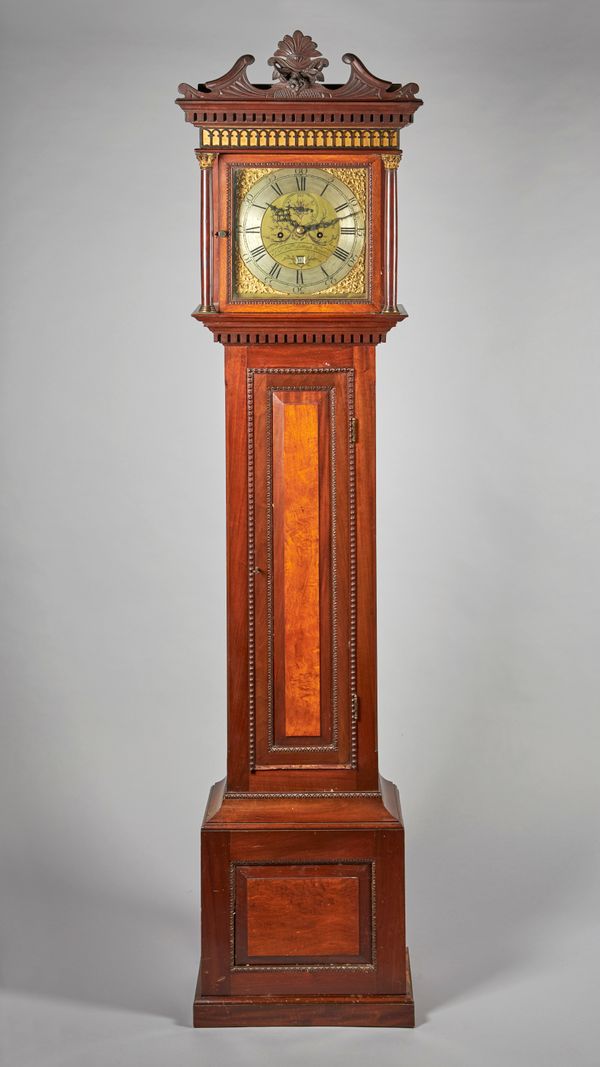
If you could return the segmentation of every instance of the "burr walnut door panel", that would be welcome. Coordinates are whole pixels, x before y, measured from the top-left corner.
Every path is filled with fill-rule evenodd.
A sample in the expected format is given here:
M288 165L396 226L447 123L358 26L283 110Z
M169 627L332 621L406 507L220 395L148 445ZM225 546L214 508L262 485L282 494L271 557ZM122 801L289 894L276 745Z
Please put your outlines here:
M352 368L268 368L249 370L249 489L251 510L250 557L252 584L251 620L253 749L250 760L254 771L281 768L353 768L356 758L354 707L355 620L354 449L352 438L354 375Z

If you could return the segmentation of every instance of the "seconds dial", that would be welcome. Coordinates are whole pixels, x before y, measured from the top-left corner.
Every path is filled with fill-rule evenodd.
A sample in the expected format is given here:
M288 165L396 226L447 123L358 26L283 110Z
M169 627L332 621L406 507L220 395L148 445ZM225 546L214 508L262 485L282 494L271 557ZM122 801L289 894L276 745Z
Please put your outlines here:
M240 202L237 224L239 246L242 259L253 275L276 292L292 297L324 293L347 275L363 252L365 236L365 220L363 208L348 186L330 172L315 168L287 168L273 171L258 180Z

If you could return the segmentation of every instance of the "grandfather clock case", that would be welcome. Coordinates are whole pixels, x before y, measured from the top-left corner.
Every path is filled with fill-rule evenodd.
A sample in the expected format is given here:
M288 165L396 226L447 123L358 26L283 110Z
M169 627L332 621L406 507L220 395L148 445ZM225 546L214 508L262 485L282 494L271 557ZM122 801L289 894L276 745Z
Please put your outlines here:
M182 83L177 103L199 132L201 300L194 314L224 347L226 410L228 749L226 778L211 788L201 833L201 962L194 1006L194 1026L317 1025L413 1026L414 1010L404 919L404 830L397 787L379 776L377 754L375 498L375 349L407 314L397 302L397 239L396 190L400 132L420 105L417 86L378 79L351 53L342 57L351 70L345 84L326 84L323 71L328 64L312 39L298 31L282 39L270 60L272 83L252 84L246 72L254 57L243 55L225 76L195 87Z

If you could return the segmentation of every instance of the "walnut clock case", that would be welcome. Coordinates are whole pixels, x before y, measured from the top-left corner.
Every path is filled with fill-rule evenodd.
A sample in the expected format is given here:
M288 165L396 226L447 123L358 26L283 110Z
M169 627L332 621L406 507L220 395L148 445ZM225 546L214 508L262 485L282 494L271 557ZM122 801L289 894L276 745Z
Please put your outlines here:
M378 774L376 725L375 348L407 313L397 304L396 187L400 132L421 104L416 84L400 85L374 77L354 54L343 55L351 74L344 85L325 84L323 70L328 65L311 38L297 31L283 38L271 59L273 84L253 85L246 72L254 57L243 55L225 76L197 87L181 84L178 104L199 132L201 301L194 314L225 348L227 508L228 745L227 777L211 789L202 829L202 955L194 1008L195 1026L304 1025L413 1026L414 1010L404 923L404 833L398 790Z

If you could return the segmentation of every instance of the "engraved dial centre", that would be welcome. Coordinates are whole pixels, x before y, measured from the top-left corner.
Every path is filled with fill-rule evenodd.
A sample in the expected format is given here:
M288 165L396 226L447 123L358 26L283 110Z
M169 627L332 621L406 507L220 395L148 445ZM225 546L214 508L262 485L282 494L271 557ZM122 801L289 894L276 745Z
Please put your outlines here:
M275 261L285 267L296 267L299 257L303 258L301 263L308 268L318 266L330 257L338 245L340 224L333 205L325 197L306 192L285 194L275 199L264 214L261 229L262 242Z

